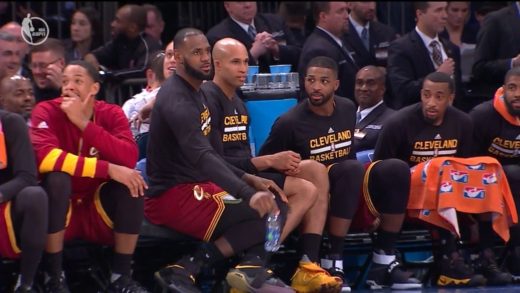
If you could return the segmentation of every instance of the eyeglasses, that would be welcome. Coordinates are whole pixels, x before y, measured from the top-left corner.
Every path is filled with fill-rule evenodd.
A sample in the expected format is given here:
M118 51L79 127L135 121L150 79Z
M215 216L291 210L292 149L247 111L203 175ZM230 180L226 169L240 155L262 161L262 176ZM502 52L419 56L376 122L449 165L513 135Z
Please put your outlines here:
M34 70L39 68L41 69L45 69L50 65L55 63L61 59L62 58L57 58L57 59L51 62L47 63L31 63L29 66L31 70Z

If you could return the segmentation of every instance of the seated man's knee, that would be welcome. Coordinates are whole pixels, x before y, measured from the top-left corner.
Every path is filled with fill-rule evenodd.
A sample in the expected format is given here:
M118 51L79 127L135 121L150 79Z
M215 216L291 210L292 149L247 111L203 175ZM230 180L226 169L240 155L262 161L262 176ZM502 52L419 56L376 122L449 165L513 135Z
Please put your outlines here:
M17 207L21 209L25 212L35 213L39 213L43 211L47 211L48 205L48 200L47 195L43 188L36 186L28 186L21 190L17 195L15 199L15 203Z
M410 178L410 168L407 163L399 159L391 158L380 161L376 163L372 171L376 175L381 177L392 178L395 180L395 178Z
M315 185L311 182L307 180L295 177L287 177L286 181L286 185L288 184L293 185L289 188L294 191L298 194L299 200L309 203L309 206L312 206L317 199L318 195L318 190Z
M60 200L58 201L64 200L68 201L70 195L72 191L71 175L63 172L50 172L45 175L42 186L47 194L48 198L52 201Z

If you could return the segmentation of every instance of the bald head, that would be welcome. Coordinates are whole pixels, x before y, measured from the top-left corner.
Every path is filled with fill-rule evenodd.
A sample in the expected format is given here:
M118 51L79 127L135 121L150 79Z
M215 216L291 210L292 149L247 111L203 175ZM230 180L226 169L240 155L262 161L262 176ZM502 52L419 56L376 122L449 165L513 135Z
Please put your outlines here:
M35 104L35 98L33 92L33 88L29 79L19 75L7 76L0 81L0 104L3 109L10 112L17 113L27 118L28 118Z
M213 48L212 55L214 60L221 60L224 58L228 58L234 55L235 51L243 55L244 51L247 56L247 50L245 46L239 41L235 39L229 38L225 38L220 40L215 43Z
M244 84L247 75L248 67L248 52L244 45L241 42L231 38L224 38L215 43L212 54L213 58L215 75L213 80L226 94L229 97L233 96L236 89Z

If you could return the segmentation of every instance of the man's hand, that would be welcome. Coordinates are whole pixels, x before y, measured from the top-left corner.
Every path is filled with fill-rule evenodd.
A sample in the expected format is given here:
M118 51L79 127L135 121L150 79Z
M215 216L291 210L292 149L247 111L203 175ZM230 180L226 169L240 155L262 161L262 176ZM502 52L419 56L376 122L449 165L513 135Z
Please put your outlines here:
M138 197L144 195L144 190L149 188L141 175L139 171L127 167L109 163L108 172L110 178L126 186L129 190L132 197Z
M292 151L282 151L271 155L271 167L281 172L285 172L290 170L294 171L298 170L301 160L301 156L297 153Z
M49 80L51 86L55 89L60 89L62 86L62 75L63 69L61 65L62 64L57 64L58 62L54 63L47 66L46 71L46 79Z
M93 108L89 101L94 97L88 97L82 102L79 97L69 92L68 96L63 97L62 101L60 106L63 112L66 114L70 121L82 131L85 129L88 124L93 113Z
M282 189L273 181L269 179L264 178L250 174L246 173L243 178L245 182L258 191L269 191L270 188L273 188L280 196L281 200L287 203L288 203L287 197L286 196Z
M261 217L268 213L274 212L275 213L279 212L278 207L274 199L274 195L268 191L259 191L254 194L251 198L249 202L249 206L257 211Z
M448 58L438 67L437 72L442 72L447 74L451 76L454 74L455 64L455 63L452 58Z
M250 53L255 60L258 60L259 57L262 56L268 52L268 50L265 46L260 39L258 39L254 41L250 50Z

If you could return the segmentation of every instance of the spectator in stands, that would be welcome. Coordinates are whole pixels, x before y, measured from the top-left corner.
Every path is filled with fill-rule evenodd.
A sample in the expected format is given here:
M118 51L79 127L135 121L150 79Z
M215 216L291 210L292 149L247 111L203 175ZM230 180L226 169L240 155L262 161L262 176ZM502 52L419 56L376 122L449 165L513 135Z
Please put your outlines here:
M346 47L346 42L342 40L349 27L348 22L347 2L312 2L312 9L316 26L314 30L305 42L301 53L298 70L301 81L301 88L304 87L303 77L305 76L308 62L315 57L320 56L326 56L332 59L339 64L338 73L338 78L341 82L335 93L339 96L348 98L354 101L354 86L355 74L359 69L352 55L352 49ZM303 98L307 98L304 91L302 91Z
M476 39L477 31L472 27L466 25L468 22L470 15L470 3L472 2L466 1L448 1L446 10L447 14L447 19L445 29L439 36L450 40L454 44L461 47L463 43L468 44L476 44Z
M250 118L247 113L245 105L237 95L236 91L244 82L244 78L247 73L248 55L247 50L244 45L235 39L225 38L215 42L212 54L215 71L213 81L206 82L201 86L201 90L208 101L208 105L212 118L212 126L211 137L215 148L224 158L228 162L249 173L273 180L285 193L288 199L289 212L281 236L282 241L295 228L301 224L300 235L301 250L302 256L299 267L300 275L304 274L311 277L309 282L302 282L304 278L296 277L301 283L292 285L296 290L306 292L312 291L322 287L339 289L342 284L342 279L330 276L328 272L318 266L321 238L326 219L329 193L327 171L324 165L312 160L301 160L300 155L292 151L284 151L264 156L252 157L248 138Z
M44 43L31 48L30 57L30 64L29 64L32 74L34 86L34 92L37 103L45 100L49 100L60 96L62 81L62 72L65 65L65 50L61 41L53 38L48 38Z
M164 78L166 79L168 78L175 73L176 67L176 62L174 52L174 45L172 40L166 47L164 52L165 54L163 67L164 73Z
M473 74L475 81L485 85L484 94L489 100L493 95L496 89L501 86L503 82L503 78L508 70L514 67L520 66L520 42L516 41L520 38L520 3L514 2L508 6L496 11L489 13L486 17L481 27L477 36L477 45L475 55L475 61L473 67Z
M249 2L229 2L224 2L224 6L229 16L207 32L207 37L211 45L223 38L228 37L236 39L240 41L245 45L249 52L249 65L260 65L259 72L269 72L269 65L278 64L291 64L294 71L296 69L301 49L297 47L294 37L289 29L278 15L263 13L257 13L257 3L253 1Z
M1 141L0 146L0 209L1 213L0 222L1 232L0 243L0 255L4 258L20 258L20 271L14 292L37 292L32 286L44 248L47 225L48 211L48 202L47 197L43 189L37 185L37 172L34 155L25 121L16 114L0 110Z
M62 266L63 246L66 241L78 239L105 245L114 245L114 251L108 292L148 292L131 279L131 262L143 218L143 195L147 186L139 172L133 169L136 165L138 150L129 128L128 121L119 106L95 100L100 87L100 78L96 69L90 63L77 59L66 66L63 73L62 97L37 104L31 116L31 136L40 172L43 177L42 184L49 196L49 225L44 260L45 284L45 292L69 292Z
M147 20L145 32L154 39L159 42L159 43L162 48L162 43L161 34L163 33L165 24L162 15L161 11L155 5L149 4L144 4L143 7L147 13Z
M387 107L383 100L383 97L386 90L385 83L386 79L384 69L370 65L360 69L356 75L355 86L355 98L358 104L356 124L354 136L354 140L356 152L360 152L366 150L374 150L378 136L386 121L395 111Z
M167 46L165 50L164 61L163 65L164 75L165 80L174 74L176 70L176 62L174 54L174 45L172 40ZM155 103L155 98L148 101L139 111L137 117L136 116L138 125L141 123L149 122L150 117L151 115L152 109Z
M472 140L473 124L469 115L451 106L454 96L455 85L453 80L448 74L441 72L434 72L427 75L424 79L421 94L421 102L406 107L393 114L387 121L379 136L374 155L374 160L396 158L407 162L410 167L428 165L429 170L418 171L424 174L422 183L429 174L438 174L439 168L433 169L432 164L424 163L437 157L449 156L451 161L456 162L456 158L467 158L471 156L473 149ZM474 286L483 285L487 280L487 284L506 284L511 282L511 275L499 270L492 251L494 235L489 219L487 223L481 220L479 229L481 248L480 256L475 264L478 274L465 264L463 256L458 252L455 237L449 230L439 228L441 243L439 255L435 256L439 269L438 286ZM452 177L453 182L446 181L447 187L457 184L473 182L466 178ZM473 207L481 212L489 212L488 208L494 202L487 203ZM446 205L460 210L457 199L453 199ZM462 170L456 168L455 172L459 171L468 176L470 168L464 165ZM421 194L412 192L410 196L410 202L414 202L416 198L420 198ZM492 207L492 210L502 210L498 205L504 206L504 200ZM450 192L451 188L444 188L445 192ZM411 183L415 186L420 184L416 182ZM462 198L470 198L466 196L457 196ZM469 201L461 204L471 204ZM482 177L477 181L482 182Z
M303 45L307 36L310 32L306 31L306 24L309 7L308 2L290 1L282 1L280 3L278 13L282 18L292 33L296 42L295 45L301 48Z
M29 63L28 58L28 54L30 50L28 42L25 42L21 36L21 27L18 23L13 21L14 22L9 22L4 25L0 28L0 32L5 32L15 37L20 53L21 62L21 66L16 74L28 77L30 74L28 63Z
M375 20L376 14L376 2L354 2L349 2L350 13L349 16L349 28L344 39L353 49L355 53L354 57L358 66L363 67L369 65L383 66L386 67L388 55L388 48L391 42L397 38L395 30L391 27Z
M163 51L153 53L147 63L147 68L145 72L147 83L146 87L142 91L126 101L123 105L122 108L131 125L131 129L134 136L140 133L148 132L149 128L149 123L147 122L140 123L138 120L138 115L143 106L144 106L152 100L154 100L160 88L162 83L165 79L164 76L163 65L165 56Z
M231 286L241 291L272 290L268 292L290 292L282 282L271 282L273 273L264 267L265 214L280 211L280 216L285 217L285 205L278 206L272 193L268 191L257 191L253 186L265 189L264 183L257 177L243 172L227 164L217 153L210 144L209 137L211 130L211 117L204 97L199 90L202 81L210 78L211 71L211 48L207 39L201 31L193 28L185 28L177 32L174 38L175 56L178 65L176 74L166 80L163 84L157 96L157 105L153 109L147 153L147 174L150 180L145 207L146 218L153 224L161 225L209 243L199 248L192 257L184 256L176 264L168 266L155 273L156 278L163 289L175 292L200 292L196 287L196 278L203 264L210 265L227 257L245 252L245 256L237 267L229 272L226 279ZM232 198L242 198L240 202Z
M480 2L472 2L472 6L476 6L474 10L474 15L479 25L479 28L482 27L485 17L488 13L498 10L508 5L508 1L484 1Z
M118 9L115 18L111 23L112 35L113 39L103 46L86 55L84 59L92 64L98 69L101 64L114 75L121 78L140 77L144 77L144 72L149 55L153 52L161 49L160 43L145 32L146 24L146 11L143 7L132 4L127 4Z
M20 50L16 42L16 38L10 34L5 32L0 32L0 79L16 74L20 69L21 59L20 54Z
M395 254L395 244L398 238L404 218L410 185L409 169L405 163L395 159L385 160L369 164L363 181L364 170L362 164L355 160L355 146L353 140L356 108L352 101L337 96L333 93L339 87L338 66L334 60L328 57L318 56L308 62L305 78L305 90L309 97L278 118L272 126L270 134L260 151L260 155L272 154L280 151L289 150L299 153L302 159L313 159L327 166L330 185L330 209L328 215L328 237L331 245L321 262L321 266L333 275L344 279L343 266L344 239L351 227L377 230L377 237L374 242L371 268L368 273L366 284L372 289L377 289L383 286L395 289L420 289L422 283L403 270ZM312 277L307 272L297 272L292 281L292 285L309 282ZM351 292L345 279L341 292ZM358 205L361 190L363 189L362 204Z
M28 120L35 104L35 99L33 91L33 87L29 79L19 75L15 75L3 78L0 83L0 104L2 109L14 113L20 114L26 120Z
M442 72L454 77L457 86L456 103L462 98L460 63L460 49L448 40L437 35L444 30L447 17L446 10L447 2L414 2L417 24L414 30L393 42L389 48L388 67L388 75L392 97L388 104L396 110L419 101L422 83L425 76L434 71Z
M66 61L69 62L73 60L80 60L84 58L86 54L101 46L103 41L101 23L99 17L99 13L94 8L86 6L78 9L73 13L70 26L70 32L71 38L65 41L64 45L66 49Z
M474 125L474 142L477 156L490 156L496 158L502 165L506 175L514 198L517 211L520 211L520 121L520 67L514 67L507 72L503 86L497 90L493 99L477 106L470 112ZM510 248L510 254L507 261L507 267L513 276L513 280L517 283L520 279L520 225L517 224L510 227L511 239L509 244Z

